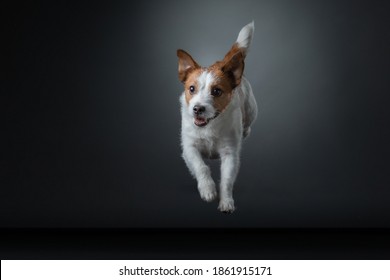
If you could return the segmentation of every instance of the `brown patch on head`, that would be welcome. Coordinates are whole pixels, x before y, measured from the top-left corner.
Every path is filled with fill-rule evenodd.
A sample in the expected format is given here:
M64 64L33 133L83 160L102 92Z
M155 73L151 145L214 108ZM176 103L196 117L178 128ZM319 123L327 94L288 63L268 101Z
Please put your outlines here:
M204 70L205 69L199 68L197 68L193 70L186 76L186 80L184 81L185 93L185 98L188 105L189 103L192 98L197 92L199 88L198 85L198 78ZM194 92L191 92L191 87L194 87Z
M220 89L222 93L218 96L214 96L214 106L218 112L222 112L227 106L231 100L234 88L240 84L244 68L244 56L240 49L235 43L228 53L227 53L222 61L218 61L209 67L207 70L213 73L216 79L215 84L211 86L210 93L212 93L214 89Z
M214 107L218 113L222 113L231 101L234 87L232 85L231 79L228 74L222 71L220 67L216 63L209 67L207 70L213 74L215 78L215 82L210 86L209 91L212 96L213 94L214 103ZM213 93L217 93L216 95Z

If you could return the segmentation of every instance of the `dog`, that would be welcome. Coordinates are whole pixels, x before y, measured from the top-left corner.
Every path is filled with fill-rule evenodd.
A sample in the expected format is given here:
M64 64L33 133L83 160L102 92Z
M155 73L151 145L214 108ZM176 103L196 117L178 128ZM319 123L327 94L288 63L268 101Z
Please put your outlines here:
M203 159L221 159L221 177L219 189L219 210L225 213L232 213L235 209L233 194L233 186L239 170L242 140L250 134L252 124L256 119L258 110L256 101L254 97L250 83L243 75L245 58L252 40L254 31L254 21L242 28L236 41L222 61L218 61L208 67L201 67L188 53L181 49L177 50L178 62L178 73L179 79L184 85L184 90L180 98L182 120L181 125L181 132L182 156L191 174L196 178L200 195L203 200L210 202L217 198L217 190L209 167Z

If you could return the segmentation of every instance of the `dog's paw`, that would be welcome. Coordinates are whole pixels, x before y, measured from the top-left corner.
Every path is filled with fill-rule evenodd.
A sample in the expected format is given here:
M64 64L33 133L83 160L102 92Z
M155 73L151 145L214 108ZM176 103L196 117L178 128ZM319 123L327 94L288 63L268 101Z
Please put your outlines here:
M213 201L217 196L217 193L215 184L212 180L211 182L200 184L198 185L198 189L201 197L204 201L209 202Z
M221 212L229 214L234 212L235 208L234 204L234 200L232 199L221 199L218 207L218 211L219 209Z

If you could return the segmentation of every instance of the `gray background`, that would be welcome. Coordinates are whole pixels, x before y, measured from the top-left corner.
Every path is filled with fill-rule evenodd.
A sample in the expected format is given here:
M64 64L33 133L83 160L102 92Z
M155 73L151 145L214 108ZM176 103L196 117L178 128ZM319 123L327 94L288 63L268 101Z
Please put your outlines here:
M62 4L43 3L6 7L4 65L4 91L1 95L5 115L2 127L0 167L0 227L388 227L390 217L389 130L389 55L388 6L386 2L326 1L181 1L164 2L150 1L134 5L127 2ZM221 58L235 40L240 29L251 20L255 21L256 31L251 51L247 57L245 74L251 82L260 110L259 117L243 147L241 168L235 187L236 212L231 216L218 213L216 202L208 204L201 201L196 189L196 183L190 176L180 156L180 119L178 98L182 88L177 78L176 48L186 49L201 65L208 65ZM213 175L218 180L218 163L213 162Z

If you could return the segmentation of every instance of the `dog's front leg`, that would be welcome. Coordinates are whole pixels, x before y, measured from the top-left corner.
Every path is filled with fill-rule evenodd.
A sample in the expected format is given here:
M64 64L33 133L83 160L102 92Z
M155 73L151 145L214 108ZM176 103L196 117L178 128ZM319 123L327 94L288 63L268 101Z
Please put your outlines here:
M183 147L183 157L191 173L196 179L198 183L198 188L201 198L206 201L209 202L215 199L217 195L215 184L211 176L211 172L209 167L205 163L199 151L194 147Z
M218 209L223 212L228 213L232 213L235 209L233 197L233 186L238 172L239 166L239 157L238 152L232 152L226 152L221 154L221 172L220 195L220 201Z

